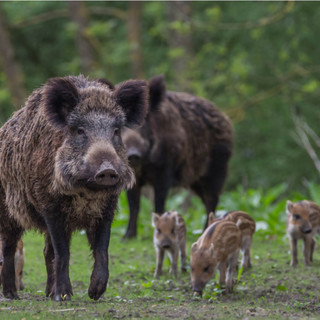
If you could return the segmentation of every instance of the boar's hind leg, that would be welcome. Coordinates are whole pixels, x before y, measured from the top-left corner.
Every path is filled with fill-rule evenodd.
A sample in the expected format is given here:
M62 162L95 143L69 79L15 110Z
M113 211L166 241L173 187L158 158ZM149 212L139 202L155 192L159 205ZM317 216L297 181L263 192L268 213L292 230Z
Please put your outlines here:
M108 251L110 236L111 226L112 220L108 217L104 217L96 227L94 230L87 230L87 234L88 240L93 251L94 261L94 265L89 288L88 290L88 294L91 299L98 300L104 292L105 292L109 276L108 263Z
M225 181L227 174L227 170L228 162L232 152L225 147L220 145L216 145L212 150L211 155L211 160L209 164L207 172L205 176L199 179L198 183L194 186L192 188L201 198L206 208L207 214L207 218L204 230L208 225L209 212L215 212L218 203L219 197Z
M130 216L129 217L129 221L126 233L125 232L124 238L132 238L137 236L137 223L140 206L140 198L141 190L140 186L134 186L133 188L128 190L127 192L127 196L129 205Z
M6 298L11 299L18 299L17 290L15 282L15 274L14 259L18 241L21 238L23 231L21 228L18 227L14 228L8 228L5 234L2 234L3 265L2 267L1 278L3 286L3 294Z
M54 266L55 272L54 287L50 295L54 301L67 301L71 300L72 290L69 275L69 266L70 252L69 248L70 244L70 234L66 232L65 224L63 218L60 214L52 215L46 215L45 218L46 224L48 229L51 241L54 251ZM48 260L50 256L50 244L48 247ZM49 270L48 277L50 272L50 260L49 263Z

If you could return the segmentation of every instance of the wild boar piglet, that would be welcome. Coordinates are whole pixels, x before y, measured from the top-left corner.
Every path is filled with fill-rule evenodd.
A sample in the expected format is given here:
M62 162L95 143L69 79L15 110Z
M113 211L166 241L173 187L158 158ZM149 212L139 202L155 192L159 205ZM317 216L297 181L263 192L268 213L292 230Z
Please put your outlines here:
M213 276L216 269L219 271L219 281L220 285L226 285L226 292L228 293L232 291L233 285L233 275L237 265L241 242L241 232L235 223L228 221L221 220L214 223L208 227L200 238L192 245L191 252L191 275L192 289L195 294L201 295L206 285Z
M292 201L287 201L286 207L287 219L287 225L286 230L289 238L292 257L291 262L291 266L296 266L298 263L298 258L297 241L301 238L304 242L303 250L304 252L304 264L309 266L313 259L313 254L315 246L315 241L314 236L317 232L320 236L320 207L312 201L304 200L294 203L290 202Z
M170 269L170 273L177 277L177 268L179 253L181 258L181 271L184 272L186 271L186 226L184 221L182 217L178 212L174 211L168 211L161 215L154 213L153 214L152 224L154 228L154 235L153 239L156 252L156 268L154 276L157 278L161 275L164 256L165 251L167 250L171 265Z
M226 213L220 217L215 216L214 212L209 213L209 225L217 221L223 220L227 221L231 221L237 224L240 230L242 235L241 248L242 258L241 263L241 267L244 269L252 267L250 253L250 249L254 232L256 227L254 219L247 213L242 211L231 211Z

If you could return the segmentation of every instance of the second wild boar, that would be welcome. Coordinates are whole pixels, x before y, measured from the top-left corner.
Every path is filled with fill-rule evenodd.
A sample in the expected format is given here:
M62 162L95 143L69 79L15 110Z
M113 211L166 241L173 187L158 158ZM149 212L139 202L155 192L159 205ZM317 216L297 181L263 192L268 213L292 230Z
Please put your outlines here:
M165 201L170 188L178 186L190 189L201 198L206 208L207 214L216 208L219 196L226 178L228 163L232 153L233 145L233 130L229 118L209 101L193 95L185 93L167 91L162 76L155 76L149 80L150 99L149 106L149 112L142 127L136 131L128 130L124 131L123 139L126 146L129 161L135 172L136 184L127 193L130 210L130 217L125 237L129 238L137 236L137 222L140 205L141 188L146 185L151 185L154 191L155 212L165 212Z
M125 148L121 136L121 131L124 126L133 127L142 123L147 111L147 86L144 81L130 80L120 84L114 91L106 81L98 80L89 80L82 76L49 79L44 85L32 93L22 108L15 113L3 126L0 131L0 234L3 244L3 259L2 276L3 293L6 298L18 298L14 270L14 257L18 241L25 230L33 228L45 233L45 247L44 252L47 274L46 295L57 301L71 300L72 288L69 276L70 242L72 234L75 230L84 229L93 252L94 264L88 291L89 297L96 300L105 292L109 276L108 265L108 250L111 226L119 195L122 189L131 186L134 181L134 174L129 166Z
M153 239L154 245L156 252L156 267L154 276L157 278L161 275L165 251L169 252L168 253L171 265L170 269L170 273L177 277L177 270L178 260L179 254L181 259L181 271L184 272L186 271L186 226L184 221L182 217L178 212L174 211L168 211L161 215L154 213L152 219L152 224L154 228L154 234Z
M226 213L221 217L217 218L212 211L209 215L209 225L217 221L223 220L227 221L231 221L235 223L239 228L242 234L241 249L242 256L241 265L242 268L245 269L252 266L251 263L250 249L254 232L255 232L256 226L254 219L247 213L242 211L231 211Z
M287 201L286 207L287 219L287 226L286 228L288 237L289 237L292 257L291 262L291 266L296 266L298 263L298 254L297 243L300 238L304 241L304 264L309 266L313 259L313 254L315 246L315 241L314 236L317 232L320 236L320 207L312 201L304 200L294 203L290 202L292 201Z
M191 281L193 293L202 295L202 293L206 285L213 276L216 269L219 271L219 281L220 285L226 285L226 292L228 293L232 291L233 285L233 275L238 263L238 259L241 243L241 232L235 223L229 221L221 220L209 226L195 243L194 242L191 248Z

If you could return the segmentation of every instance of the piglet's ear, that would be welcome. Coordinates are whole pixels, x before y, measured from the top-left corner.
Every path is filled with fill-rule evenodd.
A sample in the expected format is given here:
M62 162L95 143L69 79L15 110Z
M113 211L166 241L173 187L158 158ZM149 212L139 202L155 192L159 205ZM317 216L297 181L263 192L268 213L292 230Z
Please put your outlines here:
M209 214L208 221L208 225L210 225L215 221L216 217L214 212L210 212Z
M293 203L292 202L288 200L286 203L286 212L288 215L291 214L293 206Z
M156 227L157 222L158 222L160 217L159 214L155 213L152 213L152 226L155 227Z
M114 96L117 102L122 108L125 112L127 121L126 126L131 128L136 127L142 125L148 110L148 89L146 81L136 80L128 80L116 86Z
M197 251L198 250L198 246L197 242L196 242L192 244L191 248L191 252L193 253Z
M65 78L53 78L48 80L46 84L44 85L43 100L45 110L45 114L49 122L54 125L60 127L64 127L67 122L67 117L77 104L79 100L79 94L77 89L71 81Z

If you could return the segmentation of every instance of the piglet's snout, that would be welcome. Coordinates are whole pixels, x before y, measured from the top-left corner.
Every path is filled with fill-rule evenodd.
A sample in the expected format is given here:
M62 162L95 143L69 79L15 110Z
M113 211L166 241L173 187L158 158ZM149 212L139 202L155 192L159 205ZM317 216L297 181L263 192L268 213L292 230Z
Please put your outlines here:
M171 241L167 239L164 239L161 243L163 249L169 249L171 246Z
M119 181L119 175L118 173L112 165L108 162L104 162L97 171L94 178L95 182L99 185L106 186L112 186L116 185Z

